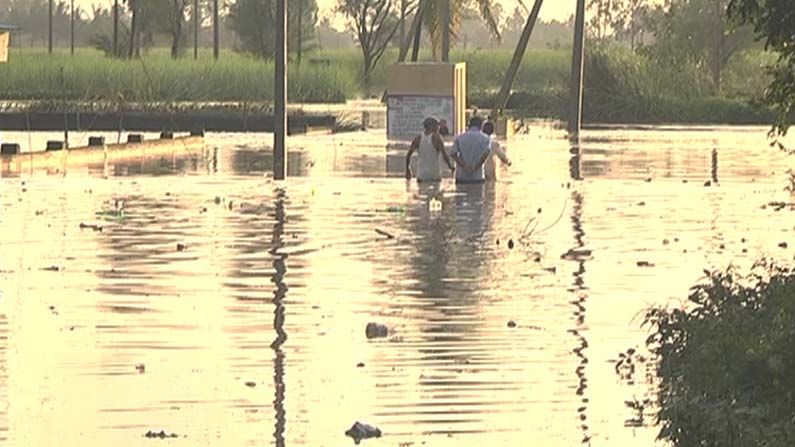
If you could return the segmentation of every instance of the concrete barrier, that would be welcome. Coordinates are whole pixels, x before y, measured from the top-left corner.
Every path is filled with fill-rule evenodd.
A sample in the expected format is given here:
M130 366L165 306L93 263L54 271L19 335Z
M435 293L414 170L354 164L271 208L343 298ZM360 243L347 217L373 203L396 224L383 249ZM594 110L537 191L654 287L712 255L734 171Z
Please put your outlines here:
M89 165L119 162L166 156L183 156L201 154L204 149L204 137L181 137L170 140L154 140L131 144L124 143L107 145L99 147L90 146L65 150L31 152L0 156L0 174L5 175L27 173L39 170L47 170L66 171L72 168Z

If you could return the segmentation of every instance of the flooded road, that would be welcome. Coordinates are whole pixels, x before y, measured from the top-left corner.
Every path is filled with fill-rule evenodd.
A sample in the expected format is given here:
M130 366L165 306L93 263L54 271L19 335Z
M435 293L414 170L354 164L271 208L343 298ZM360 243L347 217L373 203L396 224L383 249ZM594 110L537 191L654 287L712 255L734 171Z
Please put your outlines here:
M642 311L653 305L679 305L705 269L747 265L762 256L792 263L795 252L795 213L765 204L795 201L783 188L793 160L767 146L765 128L606 130L585 132L577 160L562 132L541 126L506 143L514 167L501 170L498 184L458 188L448 179L438 186L420 186L402 179L405 148L388 148L379 132L291 139L288 182L270 180L269 135L208 135L206 155L190 159L158 159L58 173L35 172L0 180L0 442L9 446L144 446L166 444L178 446L353 446L343 433L357 420L379 426L384 437L363 444L382 446L542 445L653 446L656 428L624 426L633 415L623 402L643 395L644 383L631 388L618 380L612 363L623 350L643 344ZM59 134L3 134L36 148ZM364 333L368 321L388 325L388 337L368 339ZM146 438L147 431L177 435L163 440ZM442 201L442 210L428 209L433 197Z

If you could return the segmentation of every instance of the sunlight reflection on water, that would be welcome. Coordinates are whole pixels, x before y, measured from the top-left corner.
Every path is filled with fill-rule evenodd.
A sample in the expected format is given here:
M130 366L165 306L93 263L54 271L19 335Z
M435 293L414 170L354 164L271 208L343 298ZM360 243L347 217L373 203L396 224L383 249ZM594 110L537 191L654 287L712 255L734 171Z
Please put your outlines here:
M747 265L759 256L793 260L793 211L764 207L770 200L793 201L783 189L787 158L767 147L764 128L659 131L616 130L584 132L580 158L572 159L565 135L551 128L539 128L506 144L514 167L501 170L498 184L457 188L448 178L440 185L422 186L402 180L405 146L387 148L379 132L291 139L288 182L270 181L269 135L209 134L204 156L177 160L156 158L109 167L92 166L57 174L29 173L0 180L0 340L0 440L5 445L151 445L143 435L151 429L179 435L170 445L350 445L343 433L356 419L377 425L384 433L377 445L545 445L652 445L656 429L623 427L632 414L623 403L645 387L620 385L611 364L619 352L644 342L639 314L651 305L677 305L706 268ZM364 329L371 320L389 326L387 338L367 340ZM28 140L36 148L54 135L6 133L4 139ZM432 197L441 200L441 210L428 209ZM123 201L124 215L113 214L116 201Z

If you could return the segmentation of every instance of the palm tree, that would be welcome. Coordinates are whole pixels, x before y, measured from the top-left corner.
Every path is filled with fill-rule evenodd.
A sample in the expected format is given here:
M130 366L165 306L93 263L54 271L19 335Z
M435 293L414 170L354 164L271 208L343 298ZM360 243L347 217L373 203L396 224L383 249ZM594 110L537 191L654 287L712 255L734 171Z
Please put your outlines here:
M442 60L448 60L447 55L442 54L442 49L444 13L445 4L449 6L449 29L451 38L457 38L467 7L474 3L490 31L497 39L501 38L497 20L493 13L495 0L430 0L426 6L423 17L423 23L430 37L434 59L437 59L441 55Z

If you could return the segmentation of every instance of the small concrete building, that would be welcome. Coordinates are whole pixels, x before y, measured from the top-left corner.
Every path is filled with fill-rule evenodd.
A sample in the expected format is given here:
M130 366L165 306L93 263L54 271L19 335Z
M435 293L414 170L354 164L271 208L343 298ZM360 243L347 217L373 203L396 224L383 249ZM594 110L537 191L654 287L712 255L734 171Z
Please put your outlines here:
M8 50L10 39L10 32L16 29L16 27L4 24L0 24L0 63L7 62L8 58Z
M465 130L466 94L466 63L399 63L391 66L388 74L387 95L387 134L389 138L413 137L422 131L422 123L425 118L431 116L446 121L449 131L454 135Z

